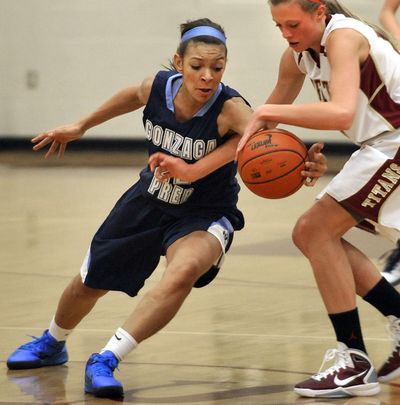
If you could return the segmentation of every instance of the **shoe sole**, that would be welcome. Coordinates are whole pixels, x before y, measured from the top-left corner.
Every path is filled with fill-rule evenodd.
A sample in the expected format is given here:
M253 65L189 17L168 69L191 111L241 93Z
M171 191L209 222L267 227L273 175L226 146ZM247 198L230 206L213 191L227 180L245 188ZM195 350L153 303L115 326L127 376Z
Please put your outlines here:
M378 381L383 383L388 382L394 379L395 379L400 376L400 367L392 372L384 376L378 376Z
M306 397L336 398L350 397L355 396L370 396L378 394L380 391L380 387L378 382L376 383L371 383L354 386L346 388L340 387L334 389L326 390L315 390L303 388L295 388L294 392L301 396Z
M61 356L59 356L50 360L49 359L45 359L41 360L41 359L34 361L30 361L22 362L24 361L12 362L7 362L7 365L8 369L13 370L32 369L44 367L61 365L67 362L69 357L64 354Z
M118 386L113 386L103 387L97 388L95 389L86 385L85 386L85 391L86 393L94 395L95 397L108 398L123 398L124 396L123 388Z

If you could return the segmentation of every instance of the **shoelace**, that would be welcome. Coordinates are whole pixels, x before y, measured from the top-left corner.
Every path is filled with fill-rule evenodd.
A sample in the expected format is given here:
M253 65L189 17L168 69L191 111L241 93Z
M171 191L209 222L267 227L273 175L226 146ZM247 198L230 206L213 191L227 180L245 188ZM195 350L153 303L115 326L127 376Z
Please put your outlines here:
M38 337L31 335L27 335L29 336L34 339L34 340L25 344L21 346L21 349L28 349L34 352L35 353L45 353L49 354L49 352L55 352L59 350L59 345L55 345L46 335L39 337ZM48 350L51 349L50 351Z
M52 346L50 342L47 342L46 336L37 337L32 335L29 335L30 337L34 339L34 340L25 344L21 346L21 348L28 349L34 349L34 351L38 351L36 352L42 351L43 347L44 346L48 344Z
M93 373L97 376L105 376L109 377L114 375L113 374L114 369L118 369L117 367L118 363L116 359L112 358L107 358L103 356L99 355L95 355L92 359L91 367L93 371Z
M323 361L318 372L311 377L320 381L326 378L331 375L340 370L348 366L348 357L346 352L336 349L328 349L324 357ZM336 363L324 371L321 371L326 363L330 361L336 357Z

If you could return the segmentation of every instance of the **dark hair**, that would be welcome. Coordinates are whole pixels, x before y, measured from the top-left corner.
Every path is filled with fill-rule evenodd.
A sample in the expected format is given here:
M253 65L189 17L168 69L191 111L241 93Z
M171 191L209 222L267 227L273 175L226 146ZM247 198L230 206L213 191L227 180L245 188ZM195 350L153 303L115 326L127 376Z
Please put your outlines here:
M288 3L293 1L297 2L304 11L312 13L322 4L326 6L326 10L327 14L342 14L348 17L361 21L366 24L373 28L378 35L382 37L389 42L397 50L395 43L391 35L384 30L380 27L365 20L364 20L352 12L341 4L336 0L268 0L270 5L275 6L284 3Z
M182 58L184 57L187 47L190 41L197 42L202 42L208 44L224 45L225 51L225 57L227 57L227 48L225 44L216 37L208 36L201 36L193 37L186 41L180 42L177 49L177 54ZM180 25L181 38L187 31L193 28L200 26L209 26L214 28L221 32L225 36L224 29L218 24L214 22L207 18L202 18L196 20L188 21ZM164 65L162 66L168 70L176 70L176 69L172 60L169 60L169 66Z
M225 54L227 57L227 49L226 45L222 41L215 37L211 36L204 35L200 36L194 37L189 40L180 43L177 49L177 53L182 57L184 56L185 52L190 41L197 42L202 42L207 44L211 44L222 45L225 47ZM225 36L224 29L218 24L214 22L207 18L203 18L191 21L187 21L187 22L180 25L181 38L184 33L193 28L200 26L207 26L215 28L219 31Z

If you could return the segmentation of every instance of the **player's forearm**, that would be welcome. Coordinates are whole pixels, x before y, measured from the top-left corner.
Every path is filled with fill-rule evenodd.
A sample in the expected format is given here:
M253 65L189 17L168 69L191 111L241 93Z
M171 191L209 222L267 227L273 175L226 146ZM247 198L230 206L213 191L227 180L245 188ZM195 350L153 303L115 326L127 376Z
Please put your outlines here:
M383 27L395 37L395 38L400 39L400 26L393 15L387 12L383 12L380 16L380 21Z
M300 92L303 85L304 79L302 76L299 80L288 80L283 84L278 84L270 94L264 104L290 104L294 102Z
M233 135L229 140L219 147L199 160L195 164L190 165L193 172L193 181L197 180L206 176L230 162L234 160L238 143L240 139L240 135Z
M322 103L305 104L293 105L276 105L266 104L257 108L255 114L260 121L273 122L313 129L338 130L346 130L351 126L354 116L354 112L350 109L341 106L336 103L328 102Z
M396 13L399 7L398 1L386 1L379 15L379 20L383 27L394 36L398 39L400 39L400 24L396 18Z
M91 114L79 120L77 124L81 127L84 132L91 128L109 120L113 118L135 110L143 106L138 97L138 86L133 86L128 88L124 89L117 93L103 104Z

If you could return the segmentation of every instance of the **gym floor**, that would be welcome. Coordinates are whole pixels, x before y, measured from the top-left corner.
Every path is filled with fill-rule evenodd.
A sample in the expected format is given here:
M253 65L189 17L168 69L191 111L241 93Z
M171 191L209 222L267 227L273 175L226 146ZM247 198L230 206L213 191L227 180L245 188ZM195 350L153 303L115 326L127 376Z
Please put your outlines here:
M316 194L330 178L330 173L313 188L303 188L291 197L280 200L266 200L255 196L243 187L239 204L247 220L245 229L236 233L234 242L217 280L206 288L193 291L174 320L160 333L144 342L121 363L116 374L125 387L125 404L219 404L306 404L367 405L400 404L400 380L381 385L382 392L375 397L326 400L300 398L293 393L293 385L318 371L325 351L336 346L333 332L318 292L308 263L291 243L291 230L298 216L311 205ZM66 365L34 370L7 371L6 358L16 347L30 339L29 335L39 336L49 323L62 290L79 269L92 235L118 198L137 178L139 170L135 167L93 166L20 165L3 162L0 166L0 187L3 197L0 201L0 278L0 319L0 404L110 404L116 401L93 398L83 392L84 364L90 354L102 348L116 328L120 326L137 301L121 293L108 293L73 333L68 342L70 360ZM365 338L371 359L378 368L391 350L391 343L385 329L385 319L360 299L359 306ZM351 241L367 252L379 266L379 256L392 246L389 242L355 229L348 236ZM142 291L151 288L161 275L164 268L163 260Z

